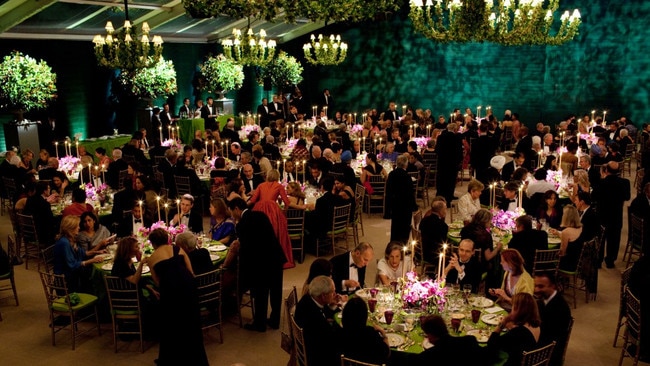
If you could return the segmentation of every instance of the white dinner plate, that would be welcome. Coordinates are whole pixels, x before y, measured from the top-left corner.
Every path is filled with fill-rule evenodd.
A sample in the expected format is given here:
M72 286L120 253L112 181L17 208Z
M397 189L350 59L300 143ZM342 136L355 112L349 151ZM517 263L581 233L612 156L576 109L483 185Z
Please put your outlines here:
M480 307L484 308L492 306L494 303L494 301L490 299L483 297L476 297L470 300L471 304L472 305L476 307Z
M481 315L481 319L485 324L492 325L498 325L500 321L501 321L503 317L502 315L494 314L486 314L482 316Z
M142 274L145 274L150 272L150 269L148 265L143 265L142 270Z
M463 222L454 222L450 224L449 225L449 229L454 229L459 230L463 228L464 226Z
M111 271L113 266L113 263L106 263L101 266L102 270L109 271Z
M212 261L216 261L221 257L218 255L214 254L210 254L210 258Z
M485 343L488 341L489 337L489 331L487 331L476 329L472 329L474 330L467 331L466 334L470 336L474 336L480 344L481 343Z
M226 250L227 248L225 245L221 244L217 245L208 247L208 250L212 252L218 252Z
M367 300L369 297L370 299L370 294L368 290L369 289L360 289L355 292L355 295L365 300Z
M562 238L553 236L554 237L549 236L548 239L548 244L559 244L561 243L561 239Z
M427 339L429 338L424 338L423 343L422 341L422 346L424 349L428 349L434 347L434 345Z
M97 255L97 257L102 258L103 261L106 261L112 259L113 257L112 255L107 253L108 254L101 254Z
M386 333L386 335L390 347L398 347L405 343L405 337L399 334L395 333Z

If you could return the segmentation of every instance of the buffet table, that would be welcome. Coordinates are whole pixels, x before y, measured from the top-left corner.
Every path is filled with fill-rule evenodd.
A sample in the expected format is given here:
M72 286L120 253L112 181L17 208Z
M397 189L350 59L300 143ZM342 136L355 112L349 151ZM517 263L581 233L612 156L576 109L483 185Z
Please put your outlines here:
M96 138L92 138L84 140L79 142L79 146L83 146L90 154L94 154L94 152L98 147L102 147L106 149L106 155L111 157L111 153L114 148L120 148L131 140L131 135L119 135L117 136L111 135ZM59 144L59 148L63 148L62 144ZM73 153L74 151L74 147L73 145ZM72 154L75 156L77 154Z
M177 125L179 128L179 136L181 141L185 144L191 144L194 138L194 134L196 130L205 131L205 120L202 118L194 118L192 119L180 119L177 121Z

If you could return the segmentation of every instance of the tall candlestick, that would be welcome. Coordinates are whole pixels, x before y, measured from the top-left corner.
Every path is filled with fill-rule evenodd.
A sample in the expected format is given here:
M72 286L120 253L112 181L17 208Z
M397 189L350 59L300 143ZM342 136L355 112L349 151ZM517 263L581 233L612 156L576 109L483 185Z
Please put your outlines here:
M286 159L283 159L283 171L286 171Z
M164 208L166 215L167 220L168 218L168 225L171 226L171 219L169 219L169 207L168 203L166 203L164 204ZM180 223L180 216L179 218L179 225Z
M558 166L561 171L562 168L562 164L561 166L562 160L562 150L560 149L559 157L559 161Z
M55 149L57 161L59 159L58 148L58 142L55 142Z
M215 142L217 141L213 140L212 141L212 155L214 158L215 154Z
M302 161L303 167L303 185L307 184L306 183L306 168L307 170L306 160L304 160Z
M140 209L141 217L144 217L144 212L143 214L142 209L143 201L141 200L139 200L138 203Z
M606 117L607 111L603 111L603 124L606 124Z
M168 127L168 138L171 139L173 135L172 130L170 125L166 126Z
M78 141L75 141L76 148L76 152L77 158L80 158L79 151L78 149L79 145Z
M594 119L595 113L597 111L593 110L591 112L591 121L594 122L596 121Z
M161 125L159 128L159 136L161 144L163 142L162 127Z
M180 221L180 216L181 218L180 211L180 204L181 200L180 199L176 199L177 212L179 219L179 223Z
M414 240L412 241L411 242L411 271L414 271L414 265L415 251L415 247L416 241Z
M362 137L362 152L366 153L365 152L365 143L366 137Z
M523 208L522 207L522 198L523 186L520 186L519 189L518 206L519 209Z
M542 151L541 149L538 153L538 167L539 169L542 165Z
M404 116L406 112L406 105L402 105L402 115Z
M79 172L79 180L82 187L83 185L83 165L81 165L81 170Z
M208 153L208 142L206 139L205 144L205 152L206 156L210 155Z
M401 277L405 278L405 269L406 261L405 261L407 253L407 246L403 246L403 251L402 268L402 273Z
M106 182L105 177L105 168L104 164L101 165L102 173L102 181L105 183Z
M444 255L445 254L441 253L439 255L438 269L438 273L437 278L438 276L438 281L441 281L442 279L443 269L442 267L443 263L443 259Z
M158 217L158 221L161 221L160 208L160 198L161 198L160 196L156 196L157 206Z

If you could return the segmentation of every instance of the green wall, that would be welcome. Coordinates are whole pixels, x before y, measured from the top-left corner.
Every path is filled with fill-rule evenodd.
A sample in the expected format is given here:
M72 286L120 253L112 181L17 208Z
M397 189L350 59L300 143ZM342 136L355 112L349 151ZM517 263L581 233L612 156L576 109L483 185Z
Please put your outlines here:
M449 114L451 109L491 105L499 118L507 108L519 113L524 122L531 125L539 121L553 125L570 113L583 114L597 108L599 116L604 108L608 110L608 120L626 115L638 124L649 121L644 114L649 100L648 93L650 74L647 70L650 58L646 53L650 42L650 27L646 24L650 16L650 2L614 0L610 1L562 0L560 10L580 8L583 24L576 40L559 47L526 46L506 47L489 44L437 44L413 32L405 12L393 16L391 20L352 25L334 24L320 31L325 34L340 33L349 44L348 59L338 67L314 67L307 65L302 56L302 44L308 41L309 34L280 46L303 62L305 79L300 85L307 99L312 98L315 102L323 87L331 88L338 109L361 113L364 109L376 107L382 112L390 100L432 110L434 114ZM111 133L115 125L126 134L134 129L135 110L141 105L135 101L118 101L110 98L113 73L96 66L91 42L67 41L36 41L1 39L0 44L0 57L15 49L47 61L58 75L59 99L49 110L26 115L32 119L45 119L48 113L56 116L59 124L65 126L70 136L79 131L87 137ZM174 61L178 73L179 93L168 100L176 111L185 97L192 99L208 97L191 86L198 66L207 54L219 52L216 45L178 44L164 43L164 56ZM245 85L241 90L227 95L236 100L235 113L254 111L261 98L269 95L254 82L255 71L247 67ZM0 115L0 121L10 121L10 114ZM4 149L4 139L0 128L0 149ZM156 100L154 104L161 105L164 100Z

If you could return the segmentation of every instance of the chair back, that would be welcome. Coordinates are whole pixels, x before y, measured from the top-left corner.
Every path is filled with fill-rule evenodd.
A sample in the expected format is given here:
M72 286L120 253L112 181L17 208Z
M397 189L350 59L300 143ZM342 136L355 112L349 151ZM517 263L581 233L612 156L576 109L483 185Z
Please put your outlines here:
M287 227L289 236L296 239L301 238L304 234L305 210L292 208L290 208L285 211L287 220Z
M351 209L351 204L346 204L348 205L334 207L334 212L332 226L332 233L336 233L346 229L348 224L350 211Z
M106 275L104 278L107 296L109 302L111 313L115 318L139 318L141 310L140 301L140 292L137 286L125 279L118 277Z
M293 337L294 341L294 347L296 358L296 365L301 366L308 366L306 349L304 337L303 329L298 326L293 316L289 316L289 320L291 328L291 333Z
M216 269L202 274L196 275L194 280L196 284L199 302L199 306L201 309L220 310L221 296L222 287L221 284L221 269Z
M645 168L641 168L636 171L635 179L634 181L634 185L637 195L641 195L643 190L643 184L645 172Z
M118 178L118 190L120 190L124 188L124 182L127 178L128 176L128 169L123 170L119 171Z
M355 199L358 206L361 206L363 203L365 198L366 190L364 186L360 184L357 183L355 189Z
M345 355L341 355L341 366L383 366L386 364L379 364L369 363L361 361L346 357Z
M417 190L417 188L419 181L420 175L419 171L414 171L416 172L409 172L407 173L411 179L411 181L413 185L414 190L418 191Z
M186 194L191 194L191 188L190 181L189 177L181 176L174 175L174 180L176 188L177 194L180 196Z
M16 182L14 179L6 177L2 177L2 179L6 196L9 200L13 203L17 196L17 191Z
M533 269L531 274L534 275L540 272L551 272L555 275L559 267L560 259L560 249L552 249L550 250L535 250L535 257L533 265Z
M523 353L522 361L521 366L544 366L548 365L552 354L553 349L557 343L554 340L553 342L545 346L529 352L525 351Z
M639 342L641 338L641 306L640 301L630 290L627 286L625 291L626 305L626 327L625 336L633 342L626 341L626 344L631 343L636 344L638 349Z
M72 312L67 286L64 275L59 275L52 273L43 272L39 272L49 310L53 310L54 301L60 298L65 299L60 304L68 307L68 312Z
M640 217L635 214L631 214L630 222L631 224L630 232L632 244L636 248L641 249L641 252L643 252L644 234L644 218Z
M412 222L412 227L416 229L419 229L419 225L422 219L423 215L422 211L421 210L417 210L413 215ZM413 239L411 240L415 240L417 239Z
M566 333L566 340L563 349L562 360L561 365L564 365L565 357L566 359L566 354L572 331L573 326L575 321L575 317L571 317L570 320Z
M39 242L35 224L33 216L30 215L16 214L23 242L35 243Z
M41 251L41 255L42 259L45 269L45 271L49 273L53 273L54 269L54 245L51 245Z

